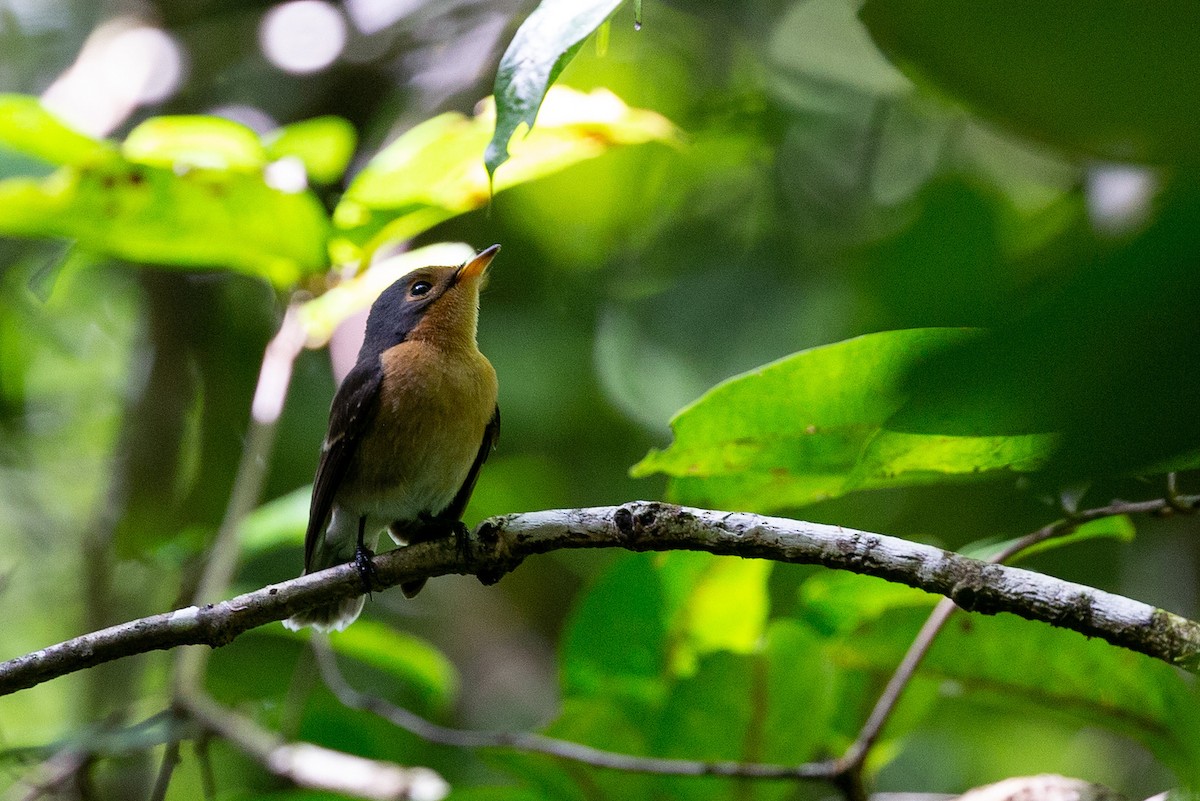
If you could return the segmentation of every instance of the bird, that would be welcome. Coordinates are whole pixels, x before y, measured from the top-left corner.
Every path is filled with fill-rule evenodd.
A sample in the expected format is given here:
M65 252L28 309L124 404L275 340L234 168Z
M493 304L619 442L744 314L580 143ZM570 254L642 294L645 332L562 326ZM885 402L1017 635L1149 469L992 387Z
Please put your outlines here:
M358 359L335 394L314 480L305 544L303 575L348 562L355 562L368 592L372 567L368 536L376 542L383 528L399 546L454 535L462 549L468 535L461 519L483 465L499 439L500 418L496 372L476 344L480 291L499 245L493 245L459 266L419 267L386 288L371 307ZM298 612L283 622L291 631L310 626L319 631L345 630L362 612L365 598L360 596ZM420 579L400 585L407 598L416 595L426 580Z

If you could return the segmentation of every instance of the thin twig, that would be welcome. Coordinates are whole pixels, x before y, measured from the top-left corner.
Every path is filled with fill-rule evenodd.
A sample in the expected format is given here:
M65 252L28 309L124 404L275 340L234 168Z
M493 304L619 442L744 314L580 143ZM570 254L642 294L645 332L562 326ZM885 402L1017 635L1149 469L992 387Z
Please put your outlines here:
M451 538L407 546L376 557L374 584L380 590L406 581L454 573L473 573L489 584L516 567L526 557L559 549L622 547L637 551L692 550L793 563L818 564L884 578L950 597L962 609L989 614L1008 612L1079 632L1196 672L1200 662L1200 623L1115 594L1021 569L991 564L933 547L892 537L834 526L742 513L717 512L650 502L633 502L622 506L536 512L493 518L478 525L466 559ZM188 644L223 645L248 630L313 607L361 594L361 580L354 565L347 564L273 585L222 602L144 618L79 637L0 664L0 695L126 655ZM1113 505L1114 513L1155 507L1159 502Z
M957 608L951 599L943 599L935 607L915 638L881 694L855 741L839 761L846 771L860 776L868 753L877 740L905 690L941 630ZM1167 496L1161 499L1138 502L1117 501L1107 505L1077 512L1047 525L1013 542L986 560L992 564L1004 563L1037 544L1073 533L1084 523L1124 514L1154 514L1169 509L1195 511L1200 500L1200 496L1179 496L1175 491L1174 481L1169 479Z
M193 750L197 760L199 768L203 795L206 801L213 801L216 796L216 784L209 747L211 738L207 732L202 732L193 742Z
M764 779L833 779L838 767L832 762L816 762L792 766L728 761L704 761L637 756L609 751L533 733L517 732L492 732L456 729L436 724L379 697L359 692L349 685L337 666L336 659L323 638L313 637L312 644L324 682L345 706L370 712L431 743L462 748L496 748L543 754L604 769L675 776L707 776Z
M150 801L164 801L174 771L180 761L180 744L178 740L172 740L165 745L160 769L156 777L155 784L150 795Z

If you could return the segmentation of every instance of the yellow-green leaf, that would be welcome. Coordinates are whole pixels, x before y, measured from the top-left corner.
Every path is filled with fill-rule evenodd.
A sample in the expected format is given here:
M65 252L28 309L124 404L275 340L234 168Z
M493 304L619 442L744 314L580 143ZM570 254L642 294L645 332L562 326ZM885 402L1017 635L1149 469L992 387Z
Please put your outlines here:
M254 172L260 171L266 162L266 152L254 131L239 123L224 118L207 116L169 116L152 118L135 127L123 143L122 152L128 160L137 163L170 168L198 168Z
M304 164L307 175L311 181L321 184L328 184L338 181L344 173L354 153L357 142L357 132L350 122L338 116L322 116L292 124L276 130L264 137L267 158L272 161L287 157L297 158Z
M406 240L451 217L487 205L491 196L488 177L480 158L494 125L494 105L488 98L473 118L456 113L443 114L416 126L379 153L351 183L334 213L336 234L331 245L331 257L338 263L359 261L388 241ZM672 140L676 130L668 120L653 112L631 108L610 92L600 89L587 94L558 86L547 95L537 125L530 135L513 146L511 159L496 177L495 192L560 170L579 161L599 156L614 146Z

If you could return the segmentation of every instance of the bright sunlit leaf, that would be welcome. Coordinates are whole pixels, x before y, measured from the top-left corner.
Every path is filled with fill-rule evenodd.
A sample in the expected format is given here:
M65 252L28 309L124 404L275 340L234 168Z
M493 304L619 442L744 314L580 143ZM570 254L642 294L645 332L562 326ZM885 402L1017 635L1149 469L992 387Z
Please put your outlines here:
M509 159L509 141L522 123L531 131L547 92L558 76L575 55L585 38L598 28L620 4L623 0L544 0L523 22L503 56L498 67L494 90L498 111L492 136L485 153L486 170L491 176Z
M906 380L912 369L928 358L979 333L961 329L914 329L878 333L803 351L719 384L671 420L675 440L666 450L653 450L632 469L636 477L661 472L671 477L670 494L674 500L722 508L772 511L832 498L853 490L932 483L978 476L993 471L1031 471L1043 465L1055 443L1053 434L950 435L889 430L889 422L906 403Z
M309 179L315 183L324 184L334 183L341 178L349 164L357 144L357 132L350 122L338 116L323 116L288 125L264 136L267 158L273 161L288 156L298 158L304 165Z
M334 213L336 232L330 250L335 263L357 262L386 242L406 240L449 218L486 205L490 197L488 174L479 159L493 125L494 107L488 99L473 118L456 113L447 113L417 125L382 151L354 178ZM676 134L673 124L654 112L631 108L607 90L599 89L587 94L557 86L548 95L533 133L514 146L512 158L495 181L495 192L563 169L579 161L599 156L614 146L673 140Z
M128 160L137 163L177 169L196 168L250 172L260 171L266 162L266 153L255 131L241 124L223 117L198 116L172 116L152 118L134 128L122 145L122 152Z
M238 540L243 553L250 556L287 546L300 547L303 543L308 520L311 486L304 486L260 506L242 520Z
M675 671L683 675L694 673L698 657L721 649L737 653L752 653L761 647L770 606L767 584L773 564L766 560L742 559L684 552L666 554L659 569L659 574L670 608L671 626L668 637L672 647L671 658Z
M108 143L94 139L69 127L50 112L35 97L12 94L0 94L0 148L8 148L51 164L81 166L96 163L112 156L115 149Z
M309 192L289 193L270 188L259 175L220 170L192 169L179 174L169 169L128 163L118 158L90 168L64 167L44 179L15 178L0 181L0 235L73 239L87 250L139 263L203 269L228 269L260 276L279 286L291 286L305 274L324 268L327 218L318 200Z

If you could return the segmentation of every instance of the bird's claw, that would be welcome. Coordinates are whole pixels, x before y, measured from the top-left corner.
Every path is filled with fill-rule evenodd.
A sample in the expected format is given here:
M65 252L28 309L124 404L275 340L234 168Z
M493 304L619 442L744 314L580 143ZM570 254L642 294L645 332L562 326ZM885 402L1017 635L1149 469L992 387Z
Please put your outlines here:
M465 564L470 561L472 554L470 536L470 532L466 525L461 521L454 521L452 524L452 531L455 541L456 554L460 561Z
M360 543L356 548L353 562L358 573L363 591L369 596L372 590L377 571L373 561L374 551Z

